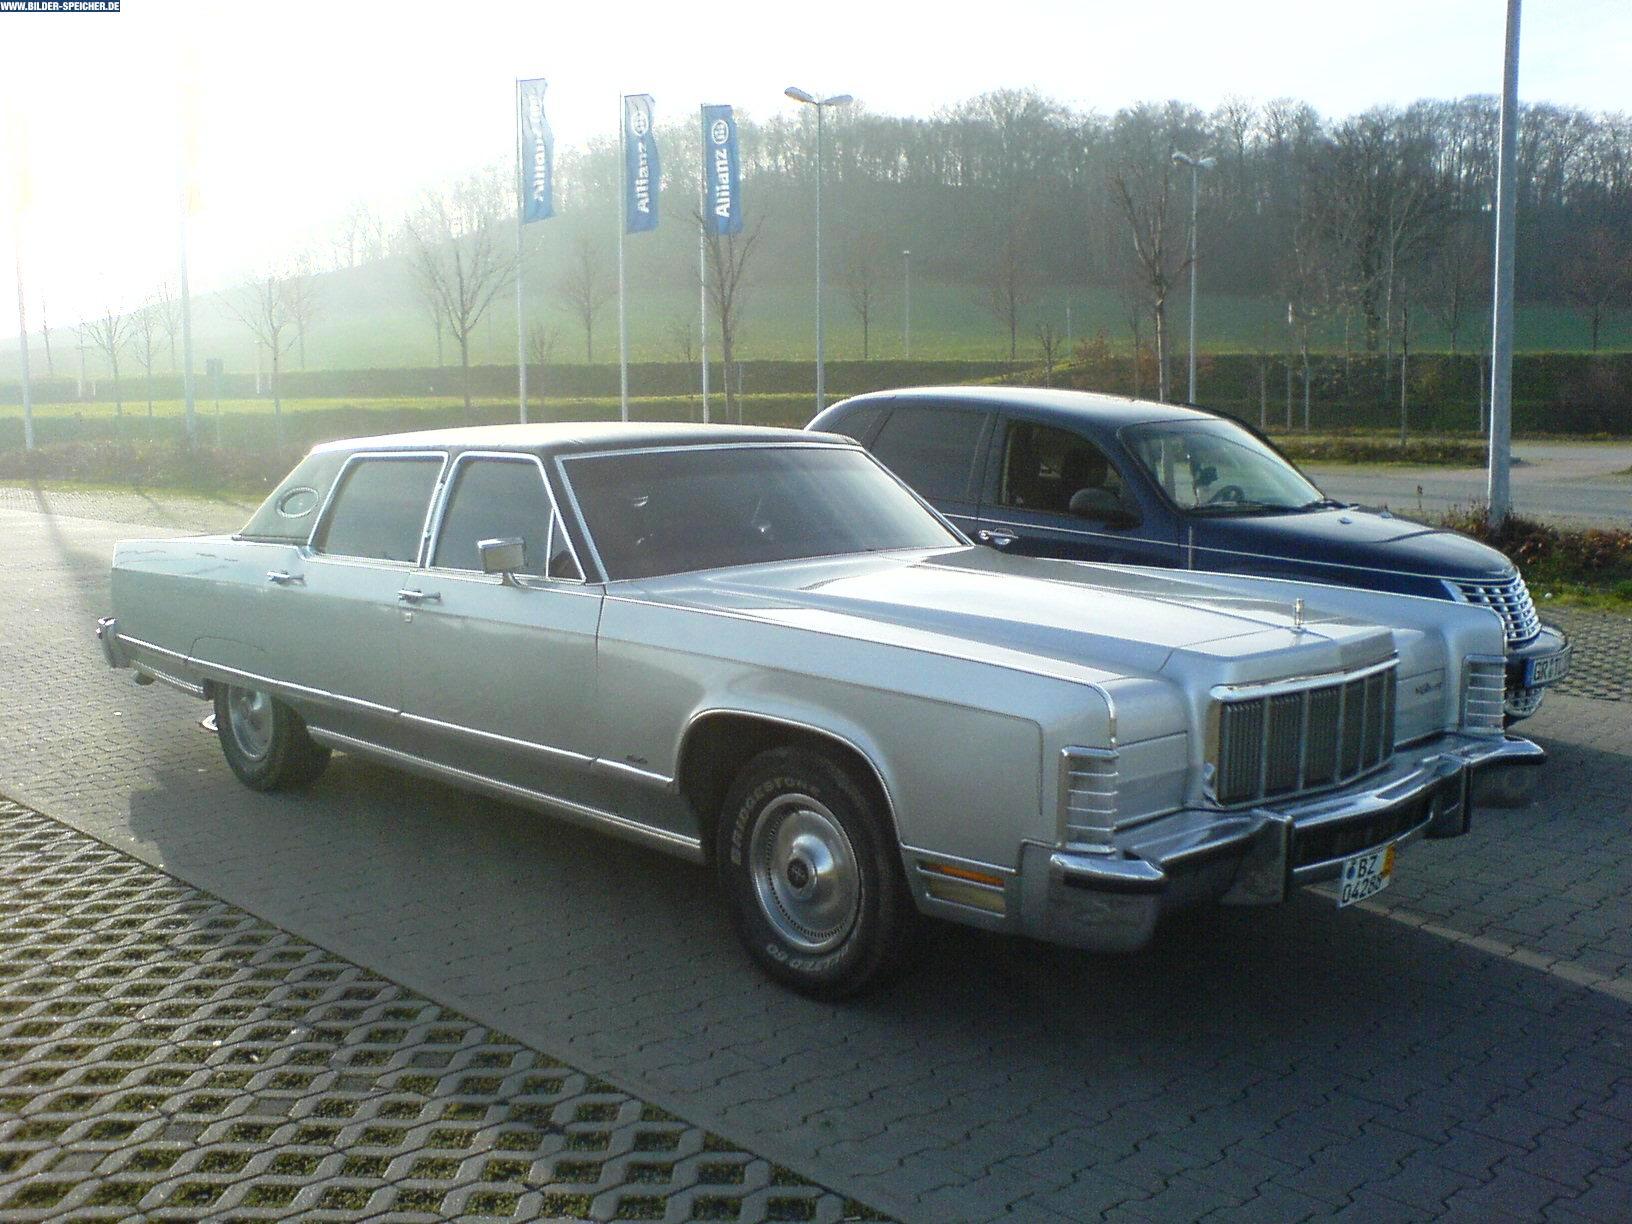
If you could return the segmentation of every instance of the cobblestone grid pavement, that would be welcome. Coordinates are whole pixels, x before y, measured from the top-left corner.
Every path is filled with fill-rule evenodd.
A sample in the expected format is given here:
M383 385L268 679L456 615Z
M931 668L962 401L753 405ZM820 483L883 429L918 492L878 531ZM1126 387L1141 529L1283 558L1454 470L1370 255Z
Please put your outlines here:
M1472 836L1411 847L1392 887L1367 909L1342 911L1314 892L1275 909L1210 911L1172 926L1153 950L1131 958L1094 957L955 928L938 929L919 972L896 988L844 1007L817 1005L767 984L744 962L702 871L506 807L339 756L310 795L268 798L240 788L197 723L203 707L173 692L138 688L103 667L88 630L106 604L106 565L113 541L143 528L0 505L0 629L6 636L0 706L0 790L418 995L692 1122L840 1194L910 1220L1632 1219L1632 862L1627 835L1632 778L1632 703L1557 694L1527 727L1553 756L1529 807L1481 812Z
M65 1218L224 1220L488 1217L647 1220L796 1220L883 1219L672 1115L550 1058L19 805L0 800L0 1119L0 1211L8 1221Z

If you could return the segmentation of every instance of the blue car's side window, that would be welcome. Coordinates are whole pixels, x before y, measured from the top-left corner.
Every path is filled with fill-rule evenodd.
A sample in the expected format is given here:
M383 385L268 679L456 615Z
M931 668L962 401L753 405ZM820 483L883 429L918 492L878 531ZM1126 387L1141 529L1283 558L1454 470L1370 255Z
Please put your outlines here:
M1098 446L1075 432L1019 420L1007 427L998 503L1006 507L1053 513L1069 513L1073 498L1084 490L1094 490L1111 505L1125 506L1127 499L1121 476Z

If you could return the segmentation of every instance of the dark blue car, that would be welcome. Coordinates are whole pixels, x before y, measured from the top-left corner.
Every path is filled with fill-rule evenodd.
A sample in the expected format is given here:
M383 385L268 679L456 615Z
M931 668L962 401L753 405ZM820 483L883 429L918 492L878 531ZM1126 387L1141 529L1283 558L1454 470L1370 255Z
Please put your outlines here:
M861 442L973 539L1008 552L1071 559L1207 570L1335 584L1490 606L1502 617L1508 638L1507 713L1510 721L1527 717L1539 707L1545 687L1563 677L1569 666L1569 644L1561 630L1541 623L1522 577L1502 553L1459 534L1348 506L1327 498L1265 439L1231 418L1195 409L1097 394L1029 389L948 387L872 393L844 400L820 413L807 428L849 435Z

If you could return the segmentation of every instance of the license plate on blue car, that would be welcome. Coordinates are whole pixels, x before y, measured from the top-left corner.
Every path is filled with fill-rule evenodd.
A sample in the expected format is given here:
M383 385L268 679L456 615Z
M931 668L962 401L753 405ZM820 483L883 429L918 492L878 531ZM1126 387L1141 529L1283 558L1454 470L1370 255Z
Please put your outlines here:
M1379 893L1391 883L1395 859L1395 846L1392 844L1351 857L1345 861L1339 881L1338 904L1340 908L1362 901Z
M1553 683L1564 678L1569 673L1570 659L1570 650L1566 649L1554 655L1527 660L1524 675L1524 687L1529 688Z

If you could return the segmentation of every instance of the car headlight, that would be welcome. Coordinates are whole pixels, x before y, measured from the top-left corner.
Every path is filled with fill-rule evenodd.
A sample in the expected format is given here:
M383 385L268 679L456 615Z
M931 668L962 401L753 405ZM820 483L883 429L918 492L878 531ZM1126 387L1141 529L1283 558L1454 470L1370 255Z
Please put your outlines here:
M1506 678L1506 660L1500 656L1468 656L1464 661L1463 682L1462 731L1474 734L1499 734L1503 733Z
M1111 850L1111 836L1117 820L1118 792L1118 754L1112 750L1069 747L1062 750L1059 771L1059 816L1061 840L1071 843L1084 843L1094 849Z

